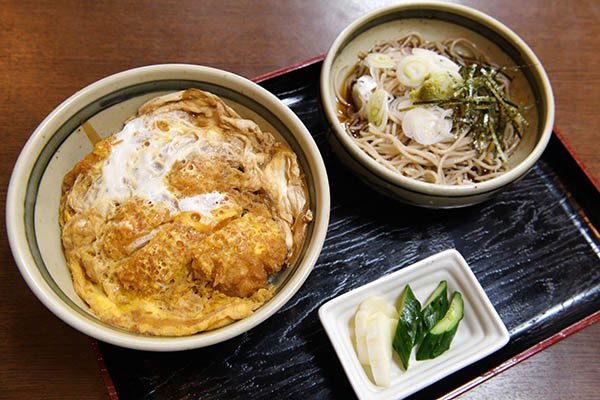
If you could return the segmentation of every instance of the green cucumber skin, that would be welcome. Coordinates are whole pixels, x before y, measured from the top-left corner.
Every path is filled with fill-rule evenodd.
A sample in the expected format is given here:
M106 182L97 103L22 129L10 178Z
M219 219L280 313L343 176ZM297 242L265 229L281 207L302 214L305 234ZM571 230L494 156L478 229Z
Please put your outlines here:
M420 361L423 360L432 359L437 357L449 349L457 330L460 322L463 318L464 314L464 306L461 294L459 292L455 292L452 297L450 308L454 302L456 307L460 307L458 317L451 321L444 320L445 316L437 324L449 324L449 329L446 330L438 334L435 334L430 331L427 333L418 349L416 355L416 359Z
M441 291L430 303L421 310L421 322L419 325L417 340L418 345L421 343L426 335L445 314L447 312L449 305L447 291L447 281L441 281L436 289L432 293L433 296L437 291Z
M408 369L411 352L416 343L417 334L420 324L420 312L421 306L419 300L416 298L409 285L406 285L399 302L399 318L392 344L393 349L398 355L405 370Z

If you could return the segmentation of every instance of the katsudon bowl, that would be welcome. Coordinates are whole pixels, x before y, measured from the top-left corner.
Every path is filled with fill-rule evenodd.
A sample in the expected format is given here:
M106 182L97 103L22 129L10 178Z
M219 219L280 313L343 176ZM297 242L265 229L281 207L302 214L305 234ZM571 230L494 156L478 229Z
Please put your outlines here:
M523 177L531 169L542 154L551 136L554 119L554 100L549 80L539 60L526 43L515 33L500 22L481 12L471 8L446 2L428 1L408 1L373 11L351 23L340 33L331 46L323 63L320 82L322 107L331 128L329 138L332 148L344 164L354 172L365 184L386 195L407 204L430 208L451 208L469 206L489 199ZM453 38L464 38L472 42L496 65L510 68L515 81L511 83L511 92L516 92L518 104L527 109L525 117L529 122L515 151L508 157L507 171L488 180L461 185L454 185L426 181L409 177L406 169L401 172L388 166L395 162L402 163L404 155L396 154L394 159L376 160L382 154L375 154L373 148L361 147L346 129L344 106L339 98L351 97L341 93L344 83L355 67L360 52L367 52L377 43L397 39L413 32L419 33L428 42L437 42ZM404 147L399 152L407 152Z
M155 351L173 351L204 347L232 338L254 327L277 312L300 288L315 265L325 238L329 216L330 201L328 181L322 158L309 132L296 115L273 95L253 82L231 73L207 67L179 64L142 67L120 73L101 80L79 91L60 105L37 127L24 147L13 170L7 196L6 216L9 241L15 260L24 279L43 304L66 323L86 334L100 340L127 348ZM297 257L285 268L271 279L275 295L247 317L220 328L187 336L169 337L137 334L110 325L97 318L75 291L62 248L59 221L59 208L63 179L66 173L92 150L92 143L121 130L125 121L144 103L153 97L190 88L195 88L213 93L221 98L241 116L255 121L263 131L268 131L287 144L295 153L305 178L312 220L306 227L306 234Z

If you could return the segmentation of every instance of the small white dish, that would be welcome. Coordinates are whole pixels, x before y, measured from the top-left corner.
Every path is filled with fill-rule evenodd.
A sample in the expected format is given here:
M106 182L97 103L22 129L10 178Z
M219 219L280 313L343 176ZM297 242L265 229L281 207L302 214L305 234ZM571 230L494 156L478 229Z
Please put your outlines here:
M504 346L509 341L509 333L469 266L457 250L446 250L335 298L320 307L319 316L355 392L361 400L370 399L382 400L403 398L476 361L494 352ZM412 290L422 304L442 279L448 282L448 296L457 290L462 294L464 302L464 317L459 327L449 350L433 360L416 361L414 349L412 354L408 370L401 369L399 359L395 353L392 363L391 385L387 388L376 386L371 379L369 368L361 365L356 354L354 336L354 315L361 302L368 297L375 295L383 297L395 305L406 284L410 284Z

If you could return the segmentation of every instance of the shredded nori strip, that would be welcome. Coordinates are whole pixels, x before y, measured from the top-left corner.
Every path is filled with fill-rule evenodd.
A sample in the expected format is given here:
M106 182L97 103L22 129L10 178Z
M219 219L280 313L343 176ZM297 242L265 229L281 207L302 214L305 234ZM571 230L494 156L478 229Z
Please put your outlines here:
M506 162L505 149L503 145L503 138L508 125L511 124L516 134L520 137L523 129L528 124L523 115L524 110L513 102L503 90L499 81L499 73L510 79L505 71L511 69L506 67L496 67L488 65L473 64L461 67L462 82L456 82L452 96L447 99L415 102L413 106L399 111L405 111L418 106L439 106L446 109L450 108L454 110L452 117L453 123L458 135L467 130L473 141L475 149L480 152L493 145L496 156Z

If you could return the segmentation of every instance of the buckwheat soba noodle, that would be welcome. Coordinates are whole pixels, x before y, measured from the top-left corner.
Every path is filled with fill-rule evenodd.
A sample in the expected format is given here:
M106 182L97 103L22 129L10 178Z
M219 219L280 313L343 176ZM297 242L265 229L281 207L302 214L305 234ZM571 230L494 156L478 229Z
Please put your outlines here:
M451 185L470 185L499 176L507 170L507 161L518 145L523 130L527 123L522 114L523 109L511 100L511 73L516 69L494 65L470 40L462 38L433 42L426 41L419 34L413 33L395 40L379 42L366 53L359 53L357 63L345 80L338 97L342 113L340 117L347 131L365 153L389 169L408 177L431 183Z

